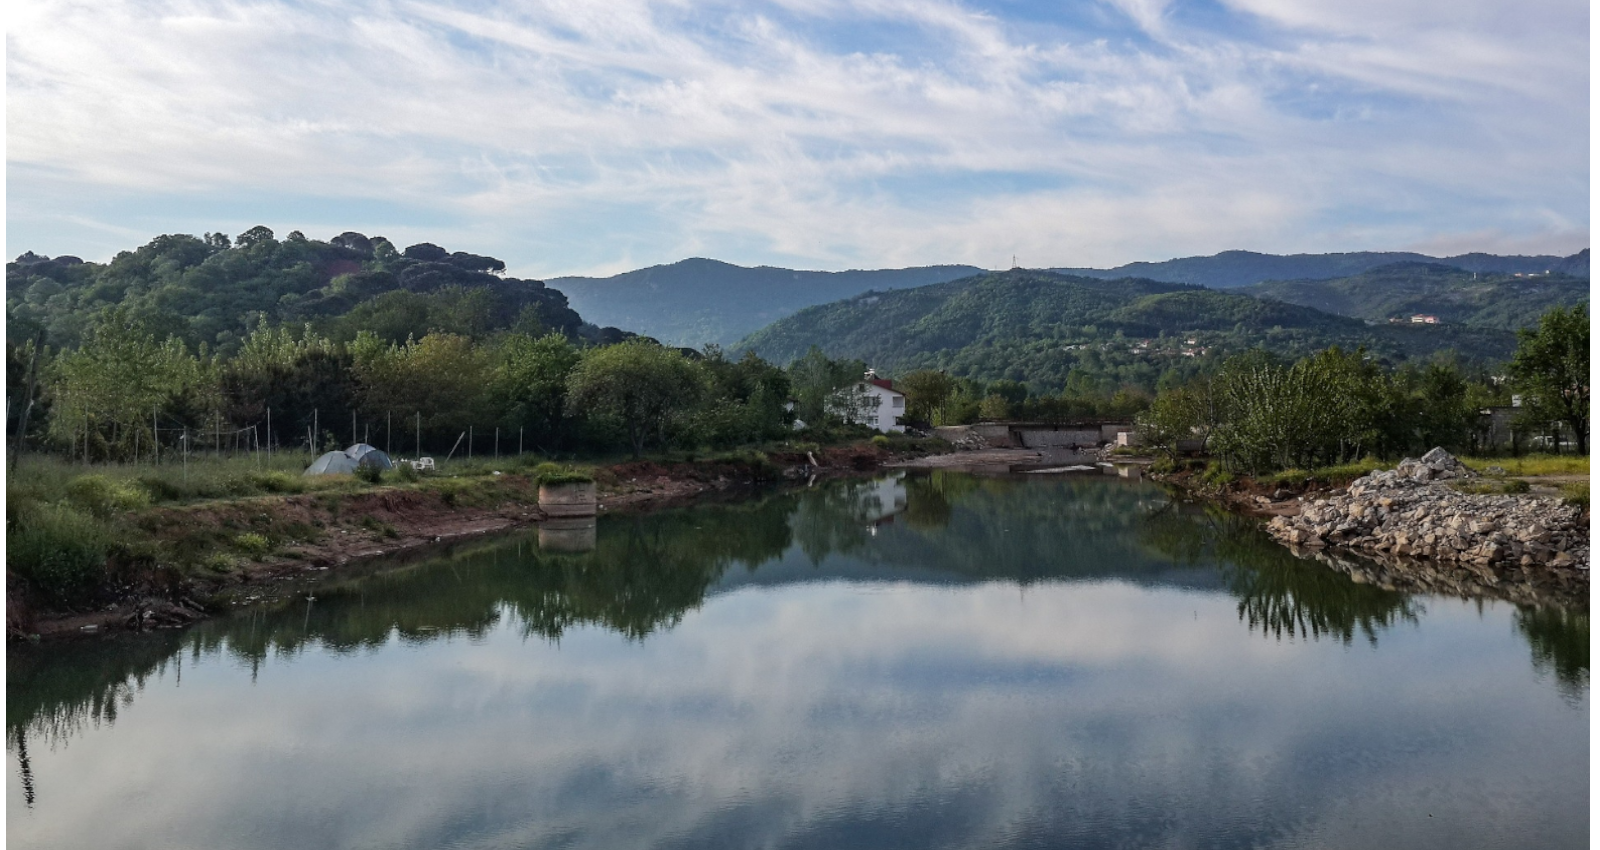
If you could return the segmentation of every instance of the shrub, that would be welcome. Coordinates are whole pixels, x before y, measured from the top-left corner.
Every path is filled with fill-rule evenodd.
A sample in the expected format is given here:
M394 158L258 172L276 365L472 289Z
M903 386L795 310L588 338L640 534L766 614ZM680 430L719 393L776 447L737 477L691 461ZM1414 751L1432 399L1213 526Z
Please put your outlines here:
M380 483L382 479L382 469L375 464L371 464L364 463L358 465L354 473L357 478L369 484L375 485Z
M420 479L421 473L409 463L402 463L396 467L396 476L398 480L408 483L414 483Z
M886 435L878 434L871 438L870 442L873 445L880 448L886 448L889 444L889 439Z
M238 535L234 540L234 547L252 557L259 557L268 553L271 549L271 544L268 538L260 533L249 532Z
M1564 504L1577 506L1587 509L1589 505L1590 489L1588 482L1569 482L1561 485L1561 490Z
M133 482L114 481L102 475L92 474L78 477L70 481L66 486L67 498L74 506L95 517L106 518L116 513L140 508L150 505L150 494Z
M1501 491L1506 494L1513 494L1526 493L1531 490L1531 485L1527 481L1519 479L1509 479L1504 482L1501 487Z
M1207 465L1204 471L1200 474L1199 479L1203 484L1222 486L1229 484L1234 480L1234 476L1226 471L1220 464L1213 462Z
M47 606L59 609L91 601L104 580L106 554L112 539L108 529L90 517L64 506L54 505L37 505L18 512L7 533L6 546L7 569L26 580L31 595Z

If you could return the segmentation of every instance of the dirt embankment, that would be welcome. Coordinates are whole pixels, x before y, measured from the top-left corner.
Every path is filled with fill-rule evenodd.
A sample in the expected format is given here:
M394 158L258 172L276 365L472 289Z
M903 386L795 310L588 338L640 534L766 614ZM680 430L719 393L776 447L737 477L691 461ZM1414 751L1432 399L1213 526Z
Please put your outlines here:
M151 558L109 560L103 606L97 610L58 612L32 610L27 604L25 588L8 572L7 627L9 638L47 637L94 632L181 626L241 605L265 603L293 595L343 567L402 554L424 557L432 546L541 522L536 481L525 475L508 474L483 478L428 481L419 486L380 487L360 493L272 496L149 509L134 518L134 523L157 549L175 554L175 560L210 565L182 570ZM659 462L648 460L624 462L595 470L600 514L654 509L820 477L861 474L906 457L869 444L768 455L766 461ZM275 544L254 559L237 556L237 541L248 534Z

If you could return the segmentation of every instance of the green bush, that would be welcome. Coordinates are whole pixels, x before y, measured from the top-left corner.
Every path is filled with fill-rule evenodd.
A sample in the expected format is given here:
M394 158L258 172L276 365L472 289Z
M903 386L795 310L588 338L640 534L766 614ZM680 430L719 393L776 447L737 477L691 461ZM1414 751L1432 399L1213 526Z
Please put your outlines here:
M870 441L872 445L882 448L889 446L889 438L885 435L879 434L872 437Z
M396 467L396 476L398 480L408 483L414 483L420 479L421 473L417 470L409 463L403 462Z
M378 466L374 464L363 463L358 465L354 473L355 477L369 484L375 485L380 483L382 479L382 469Z
M1564 503L1587 509L1589 505L1590 489L1588 482L1568 482L1560 486Z
M1213 462L1207 465L1204 471L1200 474L1199 479L1203 484L1222 486L1229 484L1234 480L1234 476L1226 471L1220 464Z
M100 518L108 518L114 514L149 506L150 494L135 483L123 481L115 481L99 474L89 474L72 479L66 486L67 498L74 506L91 515Z
M1501 486L1501 492L1507 494L1517 494L1530 492L1531 486L1527 481L1519 479L1508 479Z
M240 551L252 557L259 557L268 553L271 549L271 543L267 537L261 534L253 532L249 532L238 535L234 540L234 547Z
M112 541L110 530L89 516L61 505L34 505L18 511L8 530L6 542L7 569L26 581L30 595L48 607L61 609L93 601L105 577L106 553Z

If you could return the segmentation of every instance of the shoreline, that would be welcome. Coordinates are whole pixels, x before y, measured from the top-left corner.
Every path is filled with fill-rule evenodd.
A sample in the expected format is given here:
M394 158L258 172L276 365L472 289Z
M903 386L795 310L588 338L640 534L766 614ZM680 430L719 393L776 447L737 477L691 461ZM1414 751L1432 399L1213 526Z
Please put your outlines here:
M28 609L8 574L7 641L59 640L183 627L242 608L278 602L346 572L386 558L408 562L470 539L536 526L546 519L538 507L537 484L529 474L507 474L474 481L479 491L494 488L502 497L490 504L463 504L453 491L394 486L332 496L312 493L255 497L149 509L139 517L139 524L158 540L183 542L225 529L263 527L317 530L314 539L298 539L267 557L250 560L225 573L184 575L171 565L108 563L108 571L127 588L117 601L95 611L55 612ZM805 454L773 454L768 468L724 461L628 460L597 468L598 517L663 509L878 471L900 458L871 444L824 448L815 453L822 465L813 467Z

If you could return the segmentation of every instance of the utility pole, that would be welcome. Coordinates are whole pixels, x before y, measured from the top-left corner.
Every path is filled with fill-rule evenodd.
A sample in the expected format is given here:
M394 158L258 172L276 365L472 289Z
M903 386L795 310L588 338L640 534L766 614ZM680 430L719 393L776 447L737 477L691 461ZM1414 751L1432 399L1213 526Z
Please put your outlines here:
M417 448L416 452L418 460L422 457L421 452L421 442L420 411L416 411L416 434Z
M357 416L356 412L352 411L352 444L359 442L357 424Z
M266 458L267 464L269 467L271 462L272 442L271 411L270 405L266 409L267 424L266 428L267 432L266 453Z
M33 407L39 355L43 345L44 337L44 330L40 329L36 335L34 348L30 359L29 376L27 384L27 399L20 417L17 447L12 460L11 470L15 471L25 445L28 420Z
M467 436L468 448L468 459L471 460L473 455L473 426L469 425L468 438Z
M314 408L314 414L312 430L312 439L308 441L308 448L313 455L317 454L317 447L316 443L320 440L319 413L319 408Z
M392 411L386 411L386 435L385 454L392 454Z
M497 425L495 429L494 448L494 456L497 461L499 458L499 452L498 448L499 434L500 430Z

